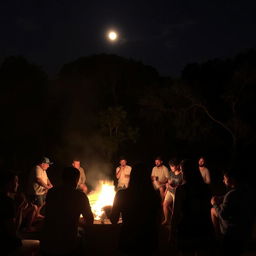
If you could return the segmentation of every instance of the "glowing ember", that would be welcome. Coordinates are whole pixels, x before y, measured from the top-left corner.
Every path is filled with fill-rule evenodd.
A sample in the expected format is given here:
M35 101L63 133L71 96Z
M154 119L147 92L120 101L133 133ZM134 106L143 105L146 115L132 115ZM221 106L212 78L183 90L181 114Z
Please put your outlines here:
M113 182L105 181L100 181L100 185L97 187L95 191L92 191L89 195L88 193L88 197L95 220L102 220L103 217L105 213L103 207L108 206L112 206L113 204L114 199L115 195L115 188Z

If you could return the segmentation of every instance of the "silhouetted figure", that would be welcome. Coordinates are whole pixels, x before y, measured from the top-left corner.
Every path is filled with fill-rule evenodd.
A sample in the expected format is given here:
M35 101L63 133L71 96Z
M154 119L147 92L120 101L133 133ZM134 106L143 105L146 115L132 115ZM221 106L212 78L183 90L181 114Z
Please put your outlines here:
M196 162L190 160L186 160L181 162L181 169L183 173L183 184L177 187L175 196L174 209L171 224L171 243L175 245L181 253L183 255L206 255L210 252L210 248L213 241L214 233L210 216L210 207L211 209L210 200L211 196L207 186L204 182L198 170L198 166Z
M211 210L212 219L216 234L220 237L222 246L221 247L223 255L241 255L243 251L244 247L246 243L250 237L252 230L253 223L255 216L255 197L251 189L247 185L243 184L242 180L243 176L240 171L236 170L232 170L225 173L223 181L229 190L223 197L218 197L214 196L211 201L213 207Z
M80 173L75 167L70 167L63 170L63 185L57 188L54 188L48 192L45 208L45 221L41 236L41 250L44 255L76 255L79 251L78 227L79 223L80 214L82 214L86 225L93 223L93 216L87 196L82 192L76 189Z
M16 192L18 193L10 193L10 197L14 200L16 209L17 209L17 216L16 220L17 230L22 230L22 232L33 232L36 230L33 226L35 219L37 211L37 206L28 201L24 193Z
M150 172L142 163L134 166L130 179L129 187L125 190L119 190L116 194L113 206L110 220L115 225L118 221L120 216L122 216L122 223L119 244L119 248L121 252L127 255L150 255L157 249L158 243L158 227L160 223L161 203L161 199L158 192L153 189L150 174Z
M15 173L1 173L0 178L0 231L0 244L1 252L5 255L35 255L39 248L39 240L24 240L17 236L17 230L19 226L19 220L22 209L22 207L16 207L14 202L13 195L17 192L18 186L18 177Z

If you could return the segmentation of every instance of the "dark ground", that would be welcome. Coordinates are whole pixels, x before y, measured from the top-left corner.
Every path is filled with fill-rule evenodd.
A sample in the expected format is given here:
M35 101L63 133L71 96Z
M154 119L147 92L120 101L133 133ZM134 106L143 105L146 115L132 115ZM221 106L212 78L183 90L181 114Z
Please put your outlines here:
M93 256L102 255L108 255L117 256L118 254L117 245L118 247L118 240L120 229L120 225L102 224L96 224L88 228L83 232L82 230L82 243L84 247L84 251L85 251L84 255L95 255ZM159 256L166 255L171 255L175 256L174 252L168 247L168 242L169 226L161 226L159 233L159 250L155 255ZM252 240L249 244L247 249L243 256L256 256L256 222L255 222L253 230ZM22 234L24 239L39 239L40 232L36 232L32 233L26 233ZM39 230L42 223L41 223L36 224Z

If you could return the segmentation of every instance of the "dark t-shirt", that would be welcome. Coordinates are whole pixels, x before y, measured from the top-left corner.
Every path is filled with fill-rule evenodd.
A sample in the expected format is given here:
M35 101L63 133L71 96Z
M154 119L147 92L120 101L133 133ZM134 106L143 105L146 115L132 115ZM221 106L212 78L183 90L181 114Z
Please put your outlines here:
M255 197L250 187L243 185L245 186L240 186L227 192L224 198L223 202L220 206L216 208L216 210L220 218L221 223L222 227L222 231L226 239L237 241L247 240L250 234L255 215L255 205L254 207Z
M158 239L158 235L159 215L161 207L161 201L158 193L152 189L148 193L145 191L135 191L129 188L127 189L118 191L115 198L112 210L111 219L112 223L116 223L120 215L122 216L122 225L119 243L119 247L121 251L126 252L145 252L143 253L154 251L157 247Z
M174 211L172 221L172 235L176 240L181 248L183 247L192 246L192 247L205 246L207 247L213 238L213 229L210 216L210 207L211 209L210 201L211 195L209 190L206 184L186 184L186 183L176 188L176 195L174 207Z
M181 172L180 172L177 176L174 172L170 171L171 180L171 184L173 188L168 189L170 192L175 193L176 187L179 187L177 186L181 185L183 178L183 176Z
M70 187L63 186L63 187L54 188L49 191L46 199L45 212L45 221L44 226L41 237L41 247L44 252L55 254L60 254L71 253L74 249L75 251L78 241L77 235L80 213L85 217L89 224L93 221L93 216L89 202L87 196L82 192L74 188Z

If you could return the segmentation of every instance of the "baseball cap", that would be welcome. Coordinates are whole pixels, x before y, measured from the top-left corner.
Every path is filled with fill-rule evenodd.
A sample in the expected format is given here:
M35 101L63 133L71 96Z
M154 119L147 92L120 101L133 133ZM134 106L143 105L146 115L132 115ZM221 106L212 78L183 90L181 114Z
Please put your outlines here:
M42 157L41 162L42 163L49 164L49 165L53 164L48 157Z

